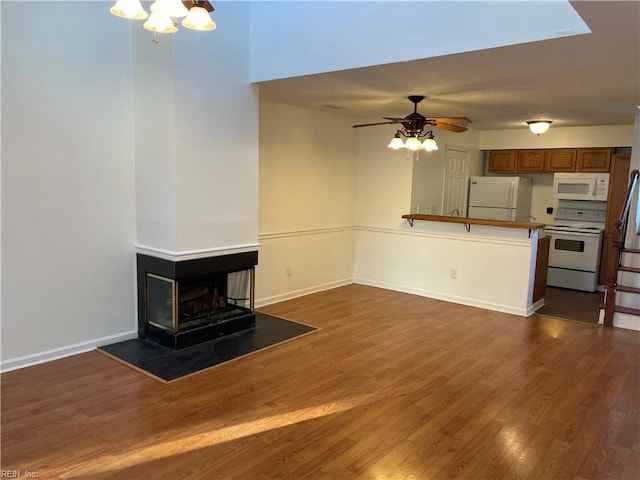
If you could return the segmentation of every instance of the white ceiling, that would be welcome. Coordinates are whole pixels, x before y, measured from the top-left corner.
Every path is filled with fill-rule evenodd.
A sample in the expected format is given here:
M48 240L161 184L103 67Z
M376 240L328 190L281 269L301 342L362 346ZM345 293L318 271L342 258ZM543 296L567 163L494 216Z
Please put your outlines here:
M555 126L588 126L633 124L640 100L640 0L625 1L574 1L570 3L594 33L537 42L419 60L258 83L261 98L332 112L358 119L375 119L384 116L403 116L412 112L412 104L405 98L412 94L427 96L417 110L427 116L466 116L472 120L472 128L483 130L523 128L526 121L541 118L553 120Z

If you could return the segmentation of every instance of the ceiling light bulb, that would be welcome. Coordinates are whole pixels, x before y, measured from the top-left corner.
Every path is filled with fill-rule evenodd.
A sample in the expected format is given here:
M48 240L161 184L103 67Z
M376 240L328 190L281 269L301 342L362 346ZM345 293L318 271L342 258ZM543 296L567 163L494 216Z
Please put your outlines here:
M177 29L170 17L153 12L149 17L148 21L143 24L144 28L153 32L160 33L175 33Z
M546 132L549 128L552 121L542 120L536 121L528 121L527 123L532 133L539 135Z
M125 18L132 19L145 19L149 16L143 9L139 0L118 0L112 8L111 6L110 12L114 15Z
M406 142L405 147L410 150L415 151L422 149L422 144L420 141L417 137L409 137Z
M156 0L150 7L151 11L168 17L184 17L188 15L188 10L186 6L179 0Z
M214 30L216 25L211 18L208 11L202 7L195 6L190 9L187 17L182 21L182 25L193 30L203 31Z

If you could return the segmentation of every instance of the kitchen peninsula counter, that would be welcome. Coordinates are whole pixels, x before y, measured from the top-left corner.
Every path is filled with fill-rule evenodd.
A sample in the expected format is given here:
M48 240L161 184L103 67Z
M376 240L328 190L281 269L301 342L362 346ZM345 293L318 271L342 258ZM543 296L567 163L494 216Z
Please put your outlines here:
M423 214L406 214L401 217L410 223L398 229L402 234L389 240L388 247L398 259L399 263L412 264L411 274L405 282L414 282L420 286L412 290L434 298L524 316L531 315L544 304L549 246L549 238L544 235L545 224ZM362 277L371 277L378 282L382 282L391 262L374 263L371 271ZM370 232L382 237L385 232ZM392 254L385 252L377 258Z
M446 216L423 214L406 214L401 216L402 218L408 220L413 227L413 220L449 223L463 224L467 226L476 225L520 229L535 230L542 229L546 226L544 224L494 220L468 218L464 217Z

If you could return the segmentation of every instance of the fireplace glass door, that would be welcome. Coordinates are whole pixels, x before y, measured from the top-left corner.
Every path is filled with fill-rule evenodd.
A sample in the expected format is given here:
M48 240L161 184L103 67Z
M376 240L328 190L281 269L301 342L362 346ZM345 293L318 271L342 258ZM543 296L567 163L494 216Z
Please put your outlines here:
M147 323L174 334L208 325L220 324L252 312L253 308L254 267L246 270L219 273L200 278L191 278L178 281L150 273L146 274Z

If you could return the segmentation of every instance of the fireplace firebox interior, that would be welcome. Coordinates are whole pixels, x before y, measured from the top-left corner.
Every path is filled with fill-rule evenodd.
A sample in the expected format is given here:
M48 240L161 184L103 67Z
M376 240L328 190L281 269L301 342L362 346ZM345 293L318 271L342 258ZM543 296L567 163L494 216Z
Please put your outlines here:
M142 254L137 254L139 315L138 326L138 336L174 349L179 349L255 327L254 300L254 274L257 261L257 252L237 254L176 262Z

